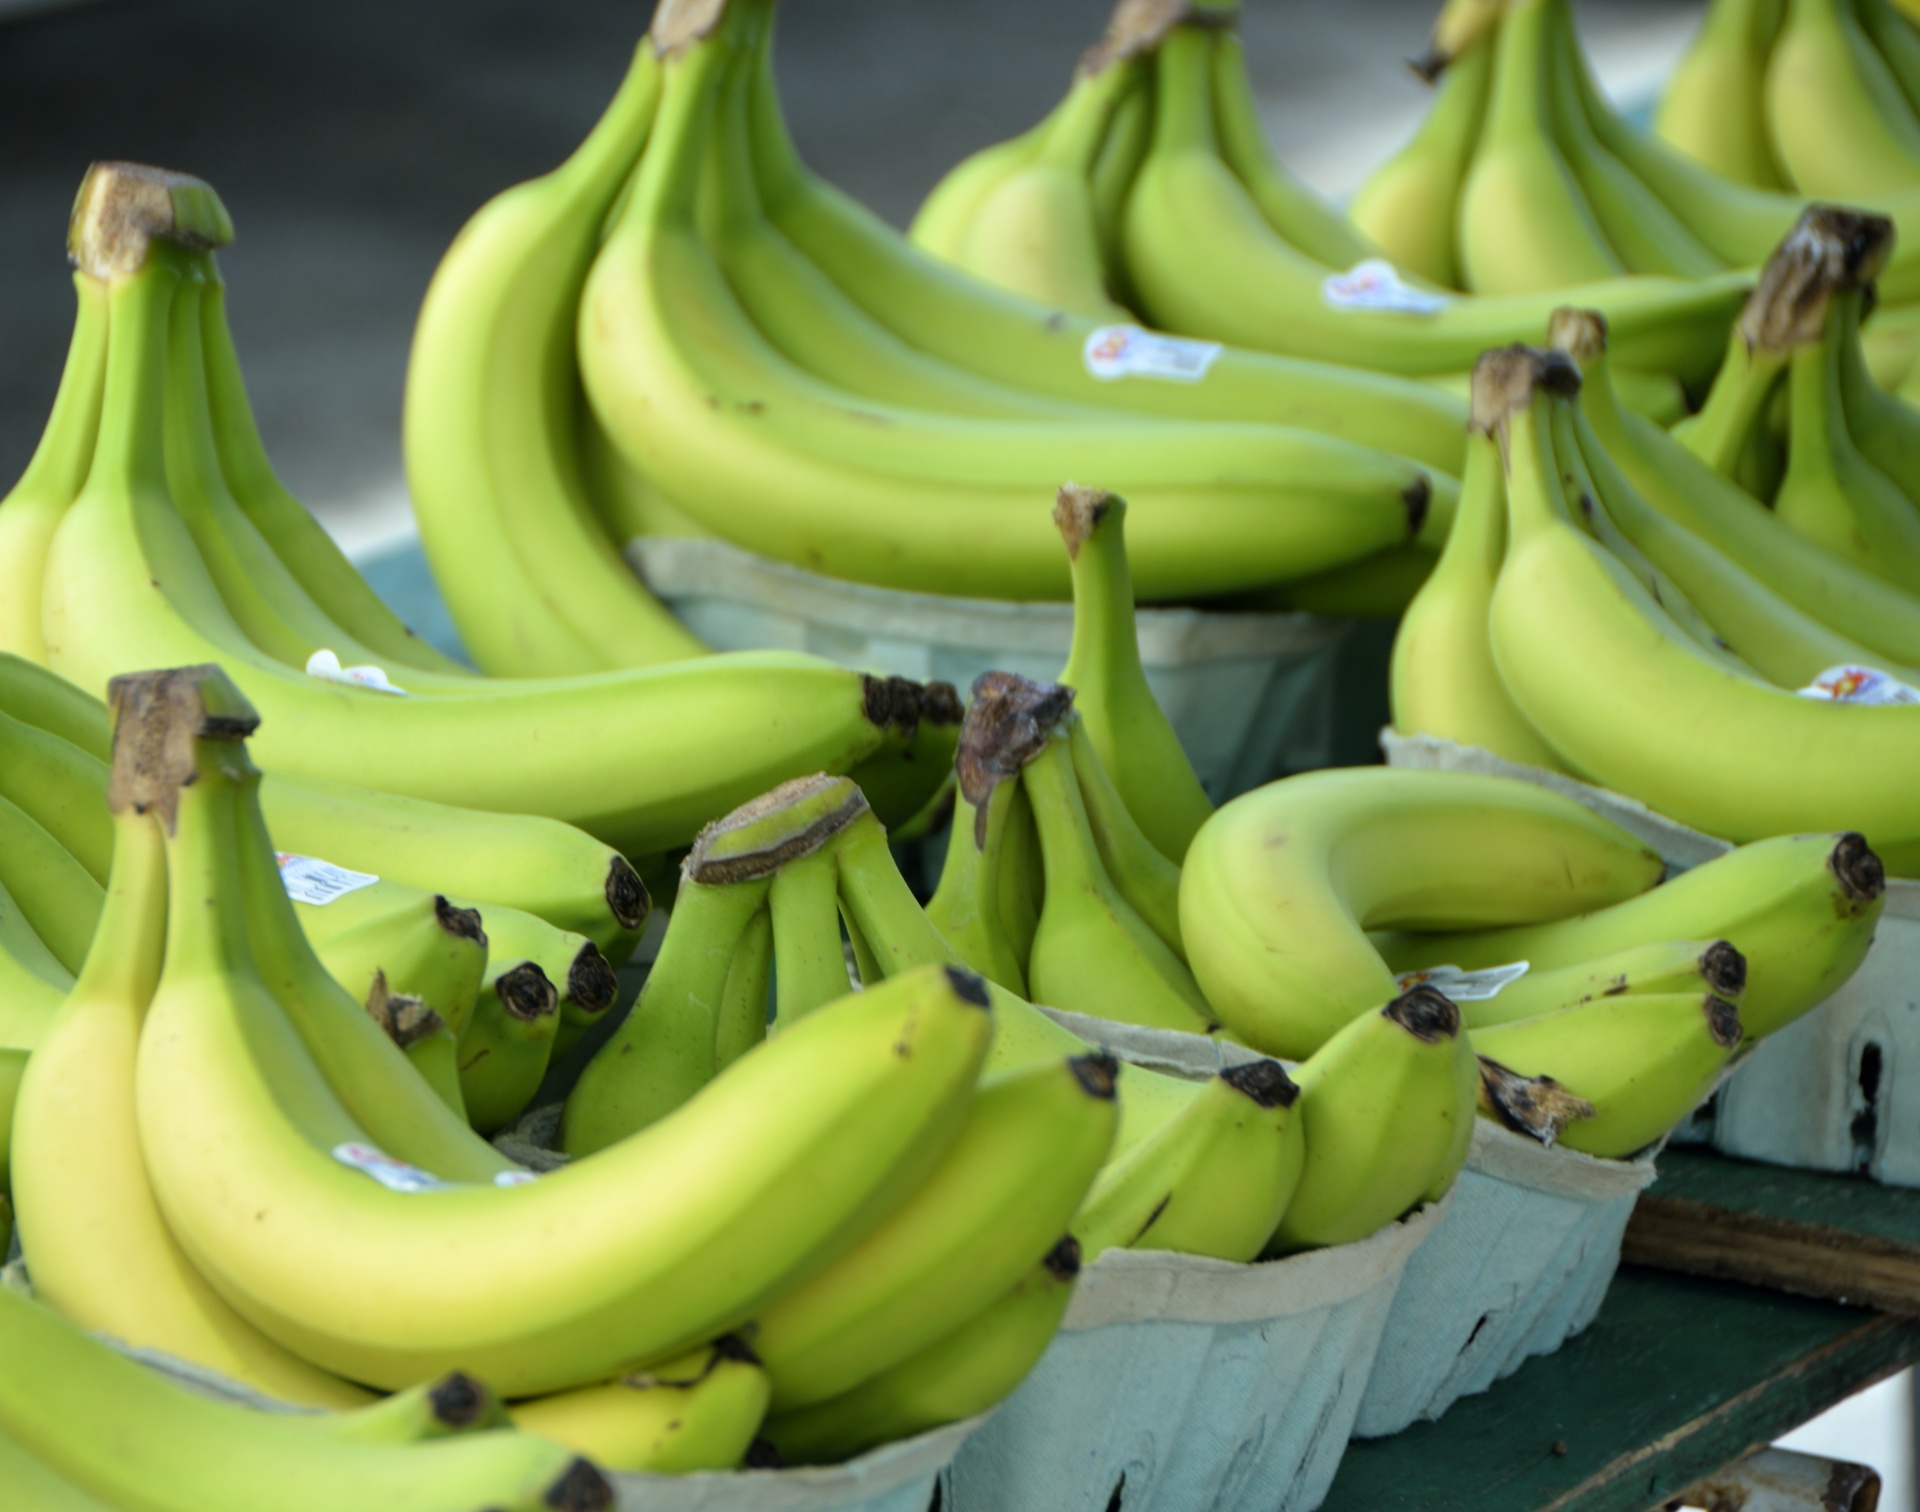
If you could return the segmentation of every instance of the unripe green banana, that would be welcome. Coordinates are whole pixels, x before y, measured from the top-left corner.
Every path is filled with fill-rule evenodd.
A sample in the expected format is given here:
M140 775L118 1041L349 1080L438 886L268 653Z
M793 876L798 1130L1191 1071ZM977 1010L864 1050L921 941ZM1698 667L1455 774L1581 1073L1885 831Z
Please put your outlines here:
M714 1058L716 1075L767 1038L774 949L771 914L764 906L753 917L736 946L716 1014Z
M1395 977L1364 931L1385 928L1445 928L1444 919L1496 922L1563 917L1632 897L1659 882L1664 864L1645 845L1575 801L1523 782L1464 774L1362 768L1309 774L1268 785L1227 805L1202 832L1183 872L1181 907L1191 958L1209 1000L1227 1026L1265 1052L1305 1059L1353 1019L1396 994Z
M1771 153L1766 124L1765 86L1767 58L1784 16L1784 0L1715 0L1707 8L1703 25L1669 77L1654 119L1654 130L1662 140L1720 175L1737 183L1772 189L1784 187L1785 180Z
M1299 1091L1276 1061L1258 1061L1221 1073L1178 1115L1104 1168L1073 1223L1073 1231L1089 1263L1110 1248L1123 1247L1201 1255L1241 1264L1256 1259L1271 1239L1298 1186L1305 1156L1303 1121L1293 1112Z
M106 780L105 763L63 739L0 710L0 790L74 856L96 882L104 884L111 861L113 826L101 800Z
M459 1042L455 1032L436 1015L427 1009L423 1017L404 1031L406 1038L395 1037L409 1061L434 1093L465 1124L471 1125L459 1073Z
M462 1096L469 1124L482 1135L491 1136L514 1122L526 1111L551 1062L559 1022L558 990L538 964L525 960L490 968L488 978L458 1039L458 1066Z
M783 1414L832 1399L905 1362L995 1301L1032 1266L1036 1252L1048 1249L1084 1199L1110 1150L1115 1130L1114 1060L1096 1054L1030 1067L985 1081L947 1155L914 1193L855 1248L762 1310L751 1340L773 1382L772 1411Z
M1296 1115L1304 1127L1306 1154L1299 1182L1272 1242L1277 1251L1357 1242L1420 1204L1444 1196L1464 1162L1471 1139L1479 1081L1476 1061L1453 1003L1432 988L1417 987L1377 1011L1354 1019L1302 1064L1295 1077L1301 1093Z
M941 877L925 913L962 961L989 980L1020 997L1027 994L1023 952L1017 951L1002 919L1001 880L1009 827L1016 822L1031 823L1031 809L1023 801L1016 812L1015 798L1025 799L1019 782L994 780L978 805L967 796L964 784L969 767L963 734L962 787L957 794Z
M739 1468L766 1415L769 1381L750 1348L731 1335L675 1361L597 1385L514 1403L510 1413L519 1430L566 1446L606 1469L624 1473L677 1475Z
M46 668L10 652L0 651L0 709L13 717L58 736L104 763L111 761L111 730L105 706L81 689Z
M414 895L410 892L379 913L363 914L355 922L330 928L325 905L295 901L305 933L329 975L360 1002L367 1002L377 975L388 991L423 1000L457 1034L470 1016L487 970L489 938L476 911L456 908L439 895Z
M25 1049L37 1047L72 986L75 977L49 951L4 886L0 884L0 1045Z
M1767 115L1774 155L1793 184L1804 192L1854 201L1920 186L1920 123L1887 64L1860 27L1854 5L1845 0L1788 0L1784 24L1771 50L1766 77Z
M1074 623L1072 644L1059 681L1072 689L1086 734L1136 821L1156 848L1177 863L1213 809L1173 729L1148 684L1140 658L1134 612L1135 597L1125 541L1126 502L1112 493L1070 486L1060 489L1053 516L1072 564Z
M1743 1037L1738 1009L1713 995L1686 993L1606 997L1546 1014L1472 1031L1473 1048L1488 1065L1484 1079L1486 1100L1501 1117L1506 1073L1529 1079L1550 1078L1558 1090L1589 1105L1590 1111L1567 1122L1557 1133L1557 1143L1603 1158L1625 1158L1660 1140L1706 1097Z
M837 864L830 846L784 862L773 876L767 899L773 934L776 1031L788 1028L802 1017L842 997L852 990L846 956L842 949L837 892Z
M23 919L65 971L76 974L85 960L102 904L101 884L58 840L9 799L0 794L0 883Z
M1066 722L1069 753L1101 862L1123 899L1183 963L1186 958L1177 915L1180 868L1149 840L1123 799L1075 711Z
M0 1045L0 1200L10 1196L10 1162L12 1135L12 1121L20 1087L31 1053L28 1049ZM12 1211L10 1206L5 1216L10 1231ZM0 1247L8 1241L0 1239Z
M506 1407L488 1386L463 1372L453 1371L431 1382L417 1385L393 1394L372 1405L315 1418L300 1418L317 1432L342 1442L398 1444L417 1443L512 1427Z
M1501 986L1491 997L1475 998L1459 992L1455 998L1467 1026L1472 1032L1600 1000L1633 995L1707 994L1737 1004L1747 984L1747 958L1727 941L1676 940L1630 945L1575 964L1529 971L1517 981ZM1446 980L1436 983L1446 990Z
M1066 1238L1003 1297L918 1355L840 1397L769 1420L764 1433L787 1464L828 1464L844 1462L879 1444L898 1441L986 1411L1010 1394L1034 1367L1054 1337L1070 1303L1080 1266L1077 1244Z

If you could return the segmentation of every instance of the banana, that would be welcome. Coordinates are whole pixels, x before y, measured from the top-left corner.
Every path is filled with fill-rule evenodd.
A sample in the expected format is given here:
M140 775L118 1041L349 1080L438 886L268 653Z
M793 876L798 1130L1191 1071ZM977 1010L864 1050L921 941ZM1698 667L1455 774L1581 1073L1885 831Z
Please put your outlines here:
M1878 858L1857 835L1799 835L1756 842L1683 873L1643 896L1563 922L1469 933L1380 937L1381 952L1396 972L1445 964L1471 969L1525 960L1541 972L1571 966L1662 940L1682 938L1724 938L1747 958L1746 986L1739 999L1742 1023L1751 1038L1763 1038L1824 1001L1843 985L1863 960L1884 906L1885 873Z
M315 1406L346 1407L367 1401L366 1393L313 1367L268 1340L227 1305L194 1267L165 1224L148 1181L134 1118L135 1055L146 1011L161 969L168 913L167 878L160 820L138 806L130 782L115 788L115 862L106 902L86 967L31 1058L15 1104L10 1164L12 1191L38 1299L77 1326L206 1367L272 1397ZM123 766L134 766L130 740Z
M1791 358L1790 350L1767 340L1748 323L1760 299L1756 293L1730 339L1728 350L1700 411L1672 427L1673 438L1718 474L1735 482L1747 494L1770 503L1784 473L1786 456L1773 427Z
M1662 1138L1706 1097L1742 1038L1741 1018L1735 1006L1709 994L1685 993L1606 997L1545 1014L1472 1031L1473 1050L1492 1065L1485 1080L1488 1098L1498 1110L1502 1071L1528 1078L1550 1078L1561 1091L1587 1103L1592 1111L1565 1124L1556 1142L1602 1158L1627 1158Z
M19 1090L31 1053L29 1049L0 1045L0 1201L10 1197L10 1177L11 1127ZM7 1234L0 1244L10 1244L12 1217L12 1210L10 1205L2 1216L7 1226Z
M1787 0L1784 23L1770 54L1766 79L1767 119L1774 156L1794 185L1803 191L1852 201L1920 187L1920 122L1884 60L1861 29L1851 0Z
M111 732L105 706L65 679L10 652L0 651L0 709L13 717L63 739L104 763L111 760Z
M590 938L552 927L540 918L510 908L487 908L483 914L490 961L501 967L524 960L538 965L557 991L560 1022L555 1032L562 1046L573 1044L613 1006L618 992L618 979L614 969Z
M1146 316L1168 330L1416 376L1462 374L1487 347L1538 335L1551 308L1545 293L1453 299L1431 313L1329 307L1325 300L1326 281L1337 271L1316 263L1274 235L1219 158L1207 92L1209 37L1177 27L1158 50L1155 143L1127 201L1124 239L1127 267ZM1579 301L1607 310L1624 364L1697 381L1708 375L1747 282L1741 274L1683 282L1656 277L1608 278L1579 285ZM1483 198L1497 188L1490 166L1480 184ZM1564 266L1555 281L1562 291L1573 276ZM1484 146L1476 156L1476 173L1488 157Z
M476 693L402 697L327 683L235 649L238 631L209 639L220 606L164 491L165 315L186 258L165 236L185 234L164 218L121 215L109 296L117 313L107 381L114 400L88 486L63 519L48 564L46 617L55 669L96 691L135 658L138 664L224 662L249 686L272 720L261 749L271 765L299 775L334 776L347 767L368 786L482 808L541 813L582 822L603 839L641 856L687 842L705 818L796 770L845 769L877 748L883 736L872 715L909 722L917 714L872 680L809 658L773 652L541 683L476 684ZM543 735L502 760L498 732L520 718ZM97 176L135 192L130 173L103 168ZM91 267L107 268L107 253L97 250ZM667 747L664 731L685 731Z
M716 1075L767 1038L773 956L773 940L771 914L763 907L754 915L736 946L715 1016L714 1055Z
M1271 602L1263 604L1256 595L1248 607L1270 607L1337 618L1401 618L1434 568L1437 554L1416 545L1379 553L1343 569L1336 569L1288 584L1275 591Z
M1184 964L1186 957L1178 919L1179 866L1162 853L1144 833L1100 758L1076 710L1065 721L1069 754L1101 862L1124 900Z
M1628 996L1691 994L1697 1000L1702 993L1736 1004L1748 979L1746 957L1728 941L1673 940L1630 945L1583 962L1528 973L1485 999L1455 998L1471 1033L1600 1000Z
M1069 1238L1064 1239L1001 1298L919 1354L840 1397L769 1420L764 1431L786 1464L842 1463L879 1444L899 1441L984 1412L1008 1396L1037 1364L1064 1319L1080 1269L1078 1246Z
M697 231L696 201L729 59L725 32L690 44L665 61L662 109L628 204L588 278L582 309L581 367L594 408L633 466L711 524L765 552L855 580L1001 597L1062 596L1067 573L1025 501L1079 472L1126 484L1142 514L1141 592L1157 596L1214 591L1318 568L1406 538L1412 509L1434 486L1420 470L1339 441L1278 428L1147 420L991 421L922 413L859 398L796 369L752 329ZM1172 550L1196 537L1235 544L1221 553ZM920 501L908 517L896 508L903 489ZM656 417L645 428L621 421L642 412Z
M1660 881L1663 864L1649 848L1573 800L1523 782L1464 774L1364 768L1308 774L1276 782L1232 802L1203 829L1183 873L1180 916L1196 974L1221 1022L1260 1050L1294 1058L1310 1056L1359 1015L1395 996L1395 977L1364 931L1392 927L1431 929L1562 918L1633 897Z
M310 1424L316 1432L344 1442L391 1444L416 1443L512 1427L506 1408L488 1386L461 1371L453 1371L434 1381L396 1392L368 1406L318 1417L306 1416L295 1420Z
M1088 1262L1114 1247L1169 1251L1247 1264L1258 1257L1273 1236L1298 1184L1305 1156L1302 1120L1292 1114L1299 1090L1275 1061L1256 1061L1216 1075L1181 1113L1104 1169L1073 1222L1073 1232Z
M833 1399L906 1362L1003 1296L1054 1242L1091 1187L1111 1148L1115 1130L1114 1061L1099 1054L1035 1065L985 1082L976 1094L962 1129L941 1163L889 1219L847 1254L771 1304L757 1319L751 1340L772 1381L771 1411L780 1415Z
M1025 951L1017 950L1003 922L1001 905L1003 858L1010 824L1031 821L1029 804L1015 810L1015 799L1024 796L1021 786L990 771L979 774L990 784L976 800L967 793L968 778L981 771L969 745L970 726L962 736L961 780L939 883L925 907L926 916L966 965L1015 996L1026 996ZM971 708L984 707L977 698Z
M471 1125L459 1072L459 1043L457 1035L436 1012L417 999L389 997L389 1033L422 1079L463 1125Z
M0 794L0 882L23 920L67 973L77 973L87 953L102 904L101 884L60 842L14 803Z
M425 549L441 580L464 644L487 671L506 676L542 676L641 666L699 656L705 648L650 596L607 538L587 497L574 444L582 406L574 364L575 325L582 288L606 218L648 140L660 86L653 41L642 39L616 97L587 139L559 169L500 194L474 216L441 263L423 304L409 361L403 424L408 478Z
M489 939L475 910L457 908L440 895L417 895L408 890L388 909L343 925L327 918L326 907L304 902L295 904L304 932L330 977L358 1001L368 1001L376 976L390 992L421 999L457 1034L469 1019L487 969Z
M1898 487L1912 501L1920 492L1920 469L1911 452L1920 426L1920 416L1876 380L1861 338L1861 321L1867 317L1865 296L1837 299L1831 312L1833 324L1826 337L1837 373L1847 432L1865 459Z
M0 1383L0 1436L52 1471L112 1506L151 1512L204 1512L208 1509L270 1504L298 1512L375 1505L397 1512L436 1512L450 1506L498 1505L505 1512L533 1512L540 1508L611 1509L613 1490L594 1468L558 1444L511 1432L476 1433L413 1444L367 1443L335 1438L305 1421L213 1400L167 1380L94 1340L16 1292L0 1292L0 1335L12 1367ZM114 1453L100 1452L99 1422L114 1423Z
M0 1046L30 1050L37 1046L73 984L74 977L55 959L28 923L4 887L0 885Z
M1902 18L1888 0L1855 0L1854 18L1862 32L1894 78L1910 109L1920 111L1920 36L1910 19Z
M846 999L741 1060L673 1120L532 1182L428 1188L356 1147L356 1129L267 997L249 957L234 863L232 809L252 715L226 678L205 669L175 680L170 715L140 737L192 755L192 782L164 789L178 816L167 854L173 892L210 900L208 909L170 911L166 965L149 1010L136 1079L136 1113L150 1177L170 1227L216 1287L274 1335L297 1340L305 1357L374 1384L399 1385L436 1373L456 1354L510 1398L585 1384L676 1354L745 1320L794 1273L847 1245L936 1162L958 1127L992 1032L983 984L968 975L932 969ZM553 1283L529 1295L523 1278L537 1262ZM688 1173L719 1157L726 1180ZM415 1263L427 1251L444 1258L428 1272ZM572 1236L560 1251L550 1242L558 1225Z
M0 652L42 664L47 659L41 624L42 581L49 547L62 515L81 489L91 464L101 411L106 362L107 312L104 291L97 281L77 272L73 280L79 303L73 335L48 424L24 474L0 503Z
M870 808L860 790L850 780L822 775L786 783L707 826L683 864L681 883L664 940L639 997L620 1028L596 1052L568 1097L562 1135L564 1148L575 1157L602 1149L672 1113L715 1077L718 1066L721 1009L731 993L739 993L739 1009L751 1028L753 995L746 981L733 981L742 940L770 908L773 885L787 864L831 852L823 850ZM815 929L829 936L843 997L847 981L836 918L827 923L815 918ZM772 918L770 948L778 959L780 922ZM762 969L746 963L746 977L757 980ZM824 949L824 941L802 941L809 949ZM759 996L764 1037L764 984Z
M1091 184L1094 166L1119 103L1142 84L1142 70L1133 54L1114 48L1097 48L1079 67L1067 96L1051 115L1036 149L990 187L973 206L953 258L957 265L986 281L1041 303L1106 323L1127 323L1132 317L1109 296Z
M1517 706L1578 776L1618 792L1626 792L1683 823L1738 842L1773 835L1855 827L1878 836L1876 847L1894 870L1920 863L1920 814L1907 787L1891 776L1903 769L1920 725L1905 716L1920 710L1811 700L1733 674L1702 657L1640 585L1567 519L1555 472L1551 407L1578 392L1578 374L1560 353L1515 354L1515 410L1503 428L1508 457L1509 553L1494 594L1490 625L1497 667ZM1714 741L1677 743L1649 732L1695 727L1714 728ZM1604 706L1589 695L1597 677L1621 694Z
M1785 0L1716 0L1708 6L1702 26L1670 75L1654 119L1654 131L1665 142L1716 173L1735 182L1770 189L1786 187L1768 141L1765 92L1768 56L1784 18Z
M735 1469L741 1464L766 1415L769 1382L750 1348L730 1335L674 1361L611 1381L513 1404L510 1410L516 1428L575 1450L596 1464L617 1472L668 1475Z
M1498 445L1487 426L1473 425L1459 511L1437 564L1407 609L1393 643L1389 674L1394 727L1401 731L1425 733L1484 749L1511 762L1552 770L1560 765L1553 753L1522 716L1499 679L1487 633L1488 613L1506 546L1504 472ZM1487 403L1497 403L1497 393L1488 392Z
M1667 518L1710 545L1809 614L1872 651L1874 663L1920 664L1920 603L1858 565L1794 533L1769 510L1651 424L1623 410L1614 391L1604 325L1589 312L1557 312L1552 343L1574 357L1584 377L1577 424L1585 454L1603 453L1643 498ZM1636 517L1621 515L1622 526L1632 532Z
M6 1434L0 1432L0 1484L5 1484L14 1497L37 1512L118 1512L113 1507L82 1490L70 1480L62 1477Z
M1389 160L1374 171L1353 197L1352 220L1404 271L1451 289L1462 285L1454 232L1460 195L1484 124L1493 69L1494 41L1482 31L1459 39L1454 50L1442 53L1437 47L1413 67L1438 88L1431 106L1412 138ZM1498 10L1479 4L1483 28L1497 18Z
M470 1125L482 1135L492 1136L518 1119L547 1075L559 1026L558 990L539 965L528 960L493 968L458 1039L458 1069L462 1102Z
M1074 594L1073 638L1059 682L1073 689L1086 736L1143 832L1159 852L1177 862L1213 809L1171 725L1149 686L1140 658L1134 612L1135 594L1125 534L1129 505L1115 494L1068 485L1057 493L1052 519L1068 551Z
M104 884L111 861L113 827L102 803L106 775L104 763L57 736L0 711L0 790L73 856L95 881Z
M1297 1187L1271 1243L1276 1252L1359 1241L1421 1203L1443 1196L1464 1164L1471 1139L1479 1079L1474 1055L1453 1002L1430 987L1416 987L1378 1010L1353 1019L1302 1064L1295 1078L1301 1091L1296 1116L1304 1128L1305 1156Z
M774 955L773 969L776 1000L774 1030L784 1030L806 1015L846 995L851 989L847 960L842 948L837 892L837 861L830 847L785 861L774 875L768 893Z
M1050 126L1051 117L1017 137L981 149L961 161L935 184L914 214L908 228L908 237L928 254L950 262L957 260L978 205L1006 178L1033 159Z

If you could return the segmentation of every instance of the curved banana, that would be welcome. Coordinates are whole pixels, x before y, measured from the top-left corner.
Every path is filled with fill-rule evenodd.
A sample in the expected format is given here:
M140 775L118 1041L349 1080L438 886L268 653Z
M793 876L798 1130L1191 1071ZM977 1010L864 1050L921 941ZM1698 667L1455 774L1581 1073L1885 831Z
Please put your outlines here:
M735 948L715 1017L714 1054L716 1073L723 1071L751 1049L764 1042L767 1037L773 961L773 941L771 915L764 906L753 917Z
M1395 977L1364 932L1385 927L1439 929L1566 917L1632 897L1657 884L1664 869L1658 856L1616 826L1571 800L1528 783L1462 774L1366 768L1308 774L1271 784L1224 807L1199 835L1182 876L1181 917L1195 972L1220 1020L1255 1047L1294 1059L1312 1055L1354 1018L1395 996Z
M737 1469L743 1462L767 1412L769 1380L750 1349L730 1335L677 1360L605 1383L518 1402L509 1409L515 1426L525 1433L556 1442L615 1472L666 1475Z
M409 888L390 907L347 923L328 918L326 907L298 901L296 907L305 935L328 974L357 1001L366 1002L377 976L392 993L417 998L433 1009L457 1035L467 1020L480 991L488 960L488 937L475 910L457 908L438 894L416 894Z
M839 1397L769 1420L764 1433L786 1464L824 1464L844 1462L877 1445L902 1440L984 1412L1009 1395L1038 1363L1064 1318L1081 1267L1077 1244L1065 1238L1001 1298L916 1356Z
M112 760L111 731L105 705L75 685L42 666L9 652L0 651L0 709L17 719L55 735L104 763Z
M941 876L935 891L925 906L926 916L966 965L1016 996L1026 997L1025 951L1017 950L1002 919L1002 865L1009 827L1017 823L1032 824L1030 805L1015 802L1025 797L1018 781L996 780L976 805L963 788L957 795ZM963 784L968 769L962 756ZM968 748L963 733L963 754Z
M1794 185L1802 191L1845 200L1871 200L1875 195L1920 188L1920 120L1884 60L1861 29L1851 0L1787 0L1784 23L1770 53L1766 81L1767 116L1774 156Z
M1712 0L1698 33L1671 72L1654 119L1654 131L1662 140L1723 177L1742 184L1771 189L1785 187L1768 140L1765 93L1768 57L1784 16L1784 0Z
M1735 1006L1711 995L1684 993L1609 996L1538 1016L1470 1031L1475 1053L1504 1071L1528 1078L1551 1078L1558 1088L1590 1105L1591 1113L1566 1123L1556 1142L1602 1158L1627 1158L1662 1138L1706 1097L1742 1039L1742 1020ZM1486 1079L1490 1098L1498 1109L1498 1073Z
M1748 980L1746 957L1728 941L1672 940L1630 945L1578 963L1542 970L1533 970L1484 999L1458 999L1464 1021L1472 1032L1604 999L1628 996L1691 994L1696 1000L1703 994L1737 1004Z
M1092 1054L1033 1066L990 1079L976 1093L964 1124L944 1157L888 1219L832 1264L770 1304L757 1318L751 1342L772 1380L772 1412L783 1414L838 1397L926 1349L1006 1292L1059 1237L1108 1157L1115 1130L1114 1061Z
M0 710L0 791L69 852L95 881L104 884L111 861L114 827L102 801L106 784L105 763L54 734Z
M526 1112L552 1061L560 1024L558 990L540 966L528 960L503 966L493 963L470 1016L457 1037L457 1069L467 1122L483 1136L494 1136Z
M1124 900L1184 964L1186 957L1178 920L1179 865L1159 850L1142 830L1096 750L1076 711L1065 722L1069 752L1100 860Z
M1443 1196L1464 1164L1471 1140L1479 1080L1475 1058L1454 1004L1432 988L1416 987L1375 1012L1355 1017L1303 1063L1296 1075L1301 1097L1295 1115L1304 1128L1305 1158L1296 1190L1271 1243L1280 1252L1359 1241L1420 1204Z
M4 886L0 886L0 1046L30 1051L40 1043L73 984L74 976L56 960L23 916Z
M1305 1156L1303 1122L1293 1111L1300 1092L1276 1061L1256 1061L1216 1075L1184 1110L1120 1157L1108 1162L1074 1219L1072 1231L1089 1263L1110 1248L1121 1247L1200 1255L1242 1264L1255 1260L1273 1236L1299 1182Z
M21 808L0 794L0 882L23 920L67 973L77 974L87 954L102 904L102 886L79 860Z
M836 859L830 847L784 862L772 878L767 898L773 935L776 1030L784 1030L802 1017L846 995L852 989L847 961L841 942Z
M470 221L441 263L422 307L409 362L404 429L408 480L423 543L441 581L464 643L483 667L499 675L538 676L640 666L698 656L705 648L648 594L608 539L587 499L574 447L581 404L574 362L576 313L604 222L648 140L660 85L654 40L642 39L619 92L587 139L559 169L498 195Z

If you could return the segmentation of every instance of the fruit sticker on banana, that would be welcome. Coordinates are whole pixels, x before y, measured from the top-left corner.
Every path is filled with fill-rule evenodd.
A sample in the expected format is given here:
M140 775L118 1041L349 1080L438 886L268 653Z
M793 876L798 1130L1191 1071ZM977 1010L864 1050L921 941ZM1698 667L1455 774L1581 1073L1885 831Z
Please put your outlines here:
M1404 993L1418 986L1434 987L1455 1002L1489 1000L1528 974L1530 963L1522 962L1474 970L1465 970L1456 966L1444 965L1401 973L1396 979L1399 992Z
M1809 686L1799 691L1798 696L1811 699L1868 706L1879 706L1920 704L1920 692L1883 672L1871 668L1856 666L1838 666L1821 673Z
M377 883L378 876L348 869L313 857L276 851L276 859L281 878L288 895L293 901L316 906L324 906L346 895Z
M343 666L336 652L323 648L313 652L304 668L308 675L317 679L366 689L396 696L410 696L407 690L392 683L383 669L377 665Z
M1446 296L1417 288L1405 282L1390 262L1377 258L1364 260L1347 273L1329 275L1323 283L1323 299L1330 308L1395 312L1417 315L1436 315L1450 303Z
M1088 374L1101 381L1114 381L1129 377L1146 377L1184 383L1197 383L1204 379L1223 349L1220 343L1175 338L1148 332L1135 325L1100 326L1088 334L1082 354Z

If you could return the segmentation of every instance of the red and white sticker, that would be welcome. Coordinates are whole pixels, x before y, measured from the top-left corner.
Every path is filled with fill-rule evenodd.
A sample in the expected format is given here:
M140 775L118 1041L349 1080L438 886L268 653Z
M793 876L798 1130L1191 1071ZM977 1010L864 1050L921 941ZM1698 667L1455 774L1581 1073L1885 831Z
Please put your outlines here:
M1448 965L1401 973L1397 979L1399 990L1403 993L1417 986L1431 986L1456 1002L1488 1000L1529 973L1529 962L1518 962L1507 965L1470 971Z
M295 901L323 907L341 897L378 882L380 877L340 867L316 858L290 853L275 853L281 877L289 897Z
M368 1176L389 1190L407 1194L456 1189L456 1184L445 1181L426 1171L395 1158L373 1146L356 1143L344 1143L333 1148L332 1155L337 1161ZM516 1169L496 1173L492 1183L495 1187L508 1188L530 1184L539 1178L532 1170Z
M347 667L342 665L337 654L331 650L323 648L312 653L305 667L306 674L317 679L397 696L408 696L408 691L392 683L383 669L374 665Z
M1090 375L1102 381L1115 381L1130 377L1144 377L1193 384L1203 380L1223 349L1218 343L1181 339L1151 333L1134 326L1106 326L1091 332L1083 348L1083 361Z
M1408 285L1390 263L1382 259L1367 259L1345 274L1333 274L1323 282L1323 300L1329 306L1336 309L1427 315L1437 314L1450 303L1446 295Z
M1816 700L1865 706L1891 706L1920 704L1920 692L1875 669L1855 666L1838 666L1821 673L1809 687L1799 690L1798 696Z

